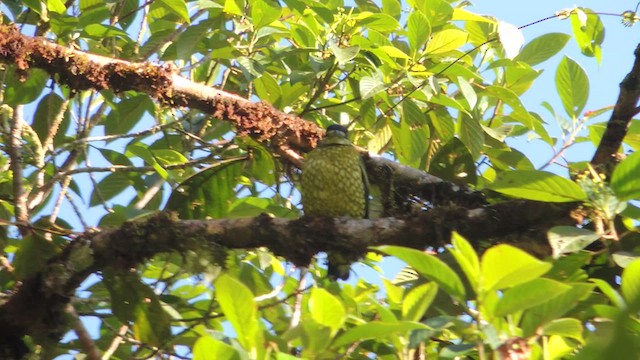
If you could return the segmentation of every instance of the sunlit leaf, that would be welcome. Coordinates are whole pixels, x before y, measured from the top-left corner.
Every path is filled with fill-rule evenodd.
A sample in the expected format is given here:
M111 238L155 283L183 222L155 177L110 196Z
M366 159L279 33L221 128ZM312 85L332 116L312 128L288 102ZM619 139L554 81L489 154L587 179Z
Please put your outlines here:
M612 175L610 185L612 190L615 192L616 196L622 200L627 200L640 198L640 181L638 181L638 174L640 174L640 152L635 152L626 158L619 164L616 167Z
M564 108L567 114L574 119L579 117L587 102L589 91L589 81L585 71L580 65L570 58L565 56L558 66L556 73L556 88L561 99Z
M446 292L460 300L465 300L465 290L461 280L454 271L443 262L436 257L417 250L395 246L382 246L374 248L377 250L400 259L409 265L423 276L437 283Z
M485 291L497 290L511 287L525 283L539 277L551 269L551 264L537 259L522 250L506 244L502 244L489 248L483 255L481 259L481 269L482 289Z
M508 171L500 173L494 182L488 185L489 189L511 196L524 199L552 202L561 202L582 201L586 199L586 194L577 184L570 180L554 174L542 171L528 170L518 170L514 171Z

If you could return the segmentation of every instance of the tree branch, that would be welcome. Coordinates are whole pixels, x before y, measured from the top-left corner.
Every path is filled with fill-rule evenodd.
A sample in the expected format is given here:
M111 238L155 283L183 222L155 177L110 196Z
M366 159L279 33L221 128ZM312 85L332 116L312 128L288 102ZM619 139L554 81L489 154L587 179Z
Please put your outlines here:
M469 210L461 207L439 207L405 219L392 218L368 219L305 217L298 219L271 218L265 215L254 218L203 220L179 220L172 214L164 212L142 221L128 222L117 229L83 233L68 245L62 253L49 261L45 269L33 277L25 280L22 285L0 308L0 346L17 341L25 334L57 341L68 330L65 318L66 307L78 286L91 274L107 267L129 269L160 253L175 251L220 251L224 249L246 249L266 247L298 266L306 266L317 252L329 250L341 252L345 258L355 261L366 253L371 246L396 245L420 249L448 244L452 230L456 230L466 237L478 248L490 245L491 239L527 247L528 251L540 255L550 254L545 232L551 226L571 223L570 213L576 204L560 205L526 201L514 201Z
M607 127L600 143L591 161L592 165L600 169L609 175L615 166L620 160L618 153L633 117L637 112L636 107L640 98L640 43L636 48L634 53L635 59L632 69L620 84L620 92L611 117L607 124Z

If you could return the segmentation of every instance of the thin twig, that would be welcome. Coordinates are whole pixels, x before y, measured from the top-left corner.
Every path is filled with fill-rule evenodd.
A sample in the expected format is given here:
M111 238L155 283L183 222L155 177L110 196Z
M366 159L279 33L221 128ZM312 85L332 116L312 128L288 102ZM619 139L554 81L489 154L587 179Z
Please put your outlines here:
M97 347L95 343L89 334L84 325L80 319L73 305L70 302L66 307L66 313L71 316L72 320L72 326L78 338L80 344L88 360L101 360L100 352Z
M18 105L14 107L10 127L10 136L8 150L11 161L10 168L12 172L13 184L13 191L16 223L26 225L29 220L29 214L27 204L27 195L24 187L23 180L22 136L23 114L24 105ZM22 233L25 229L21 227Z

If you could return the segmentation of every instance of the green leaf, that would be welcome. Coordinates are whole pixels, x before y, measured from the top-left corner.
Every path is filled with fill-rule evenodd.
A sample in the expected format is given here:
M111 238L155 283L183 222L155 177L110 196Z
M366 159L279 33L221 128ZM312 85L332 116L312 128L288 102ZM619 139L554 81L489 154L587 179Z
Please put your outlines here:
M640 254L624 251L619 251L612 254L612 258L615 263L622 268L625 268L631 263L637 259L640 258Z
M589 281L595 284L602 293L608 298L610 302L618 308L621 309L625 307L625 301L622 295L617 291L607 282L601 279L595 278L590 278Z
M369 29L377 31L383 33L388 33L397 30L401 28L400 24L397 20L390 16L384 13L372 14L368 12L364 12L357 15L358 21L358 25L362 26Z
M424 277L435 282L445 291L460 301L465 301L465 290L462 282L455 272L443 262L434 256L425 253L418 250L395 246L381 246L373 248L379 251L398 258L406 263L413 268Z
M580 65L570 58L565 56L558 66L555 79L557 92L560 96L563 106L566 112L571 118L576 119L579 117L585 106L588 98L589 90L589 80L584 70Z
M57 94L52 92L43 97L38 104L32 126L33 130L37 133L40 140L42 142L47 138L49 131L54 130L52 127L55 119L59 116L64 100ZM54 138L53 145L55 146L59 146L64 143L67 129L68 129L70 121L70 112L67 106L67 109L64 114L62 122L58 125L57 132Z
M551 321L543 327L542 333L549 336L552 335L557 335L572 338L579 341L581 343L585 343L582 335L583 331L583 327L581 321L577 319L571 318L561 318L559 319L555 319Z
M383 80L383 76L380 72L376 72L373 76L363 76L360 80L359 85L359 89L361 96L363 100L367 99L386 89L386 86Z
M241 360L240 354L238 352L235 348L223 342L206 335L198 338L193 347L193 360Z
M279 19L282 12L282 10L278 3L274 1L254 0L251 4L251 17L253 21L253 24L257 30L258 29L268 25Z
M523 318L521 327L523 331L523 336L529 336L537 333L539 327L564 315L576 307L580 301L584 301L593 294L594 285L585 283L567 283L570 287L570 289L554 297L552 301L545 302L533 307L526 311Z
M331 328L335 334L335 332L342 327L346 319L346 312L344 306L340 300L326 290L321 288L313 288L309 301L309 309L312 317L317 323Z
M602 52L601 46L603 42L605 33L604 26L600 18L593 10L585 8L574 8L571 17L571 24L574 37L579 47L584 55L596 58L600 64Z
M564 254L580 251L592 243L600 238L600 235L590 230L578 228L573 226L557 226L550 229L547 233L553 253L553 257L557 259Z
M640 198L640 181L638 181L638 174L640 174L640 152L634 152L617 165L612 175L610 184L611 188L619 199L626 200L636 199Z
M30 69L27 74L25 79L21 79L12 65L4 73L6 77L4 81L4 97L3 102L13 107L14 106L20 104L27 104L36 100L40 95L50 77L47 73L39 69Z
M586 200L586 194L577 184L570 180L554 174L542 171L528 170L515 170L509 171L501 172L496 180L486 187L490 189L511 196L523 199L551 202L564 202L581 201Z
M530 65L533 66L545 61L556 54L563 49L566 44L571 37L569 35L562 33L548 33L535 38L526 45L514 60L525 62Z
M274 105L275 107L279 106L282 96L282 91L280 86L272 75L268 73L264 73L262 76L254 80L254 84L256 93L260 99Z
M14 273L15 277L19 280L24 280L33 276L37 273L45 268L48 260L56 255L59 251L53 242L46 239L38 233L34 233L24 237L20 242L13 261Z
M484 291L489 291L502 289L511 287L528 282L541 276L552 268L552 264L541 261L530 255L522 250L506 244L501 244L490 248L484 253L481 259L481 286Z
M484 132L480 123L479 119L473 117L463 113L459 117L459 128L458 132L461 140L468 150L472 158L476 159L480 154L480 152L485 141Z
M149 114L153 114L155 105L148 95L142 94L140 95L130 96L123 99L118 103L116 103L110 113L108 114L104 123L106 135L112 135L126 133L131 131L141 119L145 113Z
M167 10L169 13L174 15L180 19L185 23L190 24L190 19L187 7L187 2L183 0L157 0L153 3L157 3Z
M96 23L85 26L83 30L87 37L91 37L96 39L114 37L119 37L125 39L129 37L126 32L116 27L102 24L94 24Z
M244 159L238 158L229 160L225 162L220 162L194 175L181 183L172 193L166 205L166 209L177 211L182 219L203 219L207 217L218 218L224 217L228 212L229 207L236 195L234 189L238 182L237 179L240 175L243 167Z
M130 272L120 273L108 268L102 271L105 285L109 292L112 302L112 309L114 314L120 321L125 322L133 321L133 327L134 337L138 340L156 346L163 344L171 337L170 322L168 315L164 310L157 296L149 286L143 283L137 272Z
M626 302L630 313L634 313L640 310L640 258L627 265L622 274L621 291Z
M479 285L480 269L480 262L477 254L469 242L456 232L452 232L452 247L448 249L450 251L465 274L474 291L479 292L478 283Z
M226 319L230 322L238 337L239 342L248 350L263 346L263 343L257 341L260 334L259 320L257 314L257 306L253 299L253 293L241 282L227 274L222 274L214 283L216 291L216 298L224 314Z
M351 46L342 48L334 42L329 43L329 47L336 57L337 62L342 65L347 63L351 60L356 57L360 50L360 46Z
M430 329L425 325L420 323L407 321L402 321L391 323L379 322L371 322L362 324L351 328L345 332L334 341L332 345L336 347L352 344L363 340L374 339L387 338L396 336L405 335L413 330L422 329Z
M132 180L126 172L114 172L101 179L98 184L94 188L90 200L90 206L96 206L112 199L121 193L133 184Z
M408 165L417 165L422 157L428 149L429 143L429 128L426 126L411 126L409 123L409 119L405 117L403 112L403 118L400 124L392 123L390 127L393 137L394 148L401 163ZM407 115L411 116L409 112Z
M66 12L66 8L64 3L60 0L46 0L47 8L50 11L52 11L59 14L63 14Z
M418 321L422 318L434 299L437 293L438 287L433 281L429 283L420 285L410 290L408 294L404 298L402 302L402 319L410 321Z
M439 32L435 33L431 39L427 44L425 51L426 55L434 55L443 54L457 49L464 45L467 41L468 33L458 29L446 29Z
M413 54L417 54L427 41L429 38L431 31L431 27L428 20L424 14L420 12L413 12L408 16L407 23L407 37L409 41L409 44Z
M548 301L552 301L558 295L569 290L570 286L561 283L553 280L542 278L538 278L513 287L504 292L504 295L498 301L494 312L496 316L503 316L528 309Z

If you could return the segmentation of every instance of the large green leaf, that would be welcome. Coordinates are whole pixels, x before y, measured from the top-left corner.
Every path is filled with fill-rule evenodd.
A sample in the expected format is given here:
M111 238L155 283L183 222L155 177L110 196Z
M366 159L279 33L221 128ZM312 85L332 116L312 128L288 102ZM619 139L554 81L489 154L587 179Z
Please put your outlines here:
M443 54L457 49L465 44L467 40L468 34L467 32L457 29L445 29L434 34L426 46L425 53L429 56Z
M338 337L333 343L332 345L337 347L346 345L365 340L372 339L387 338L407 334L411 331L419 329L429 329L429 327L420 323L408 321L401 321L399 322L388 323L382 322L371 322L362 324L351 328Z
M538 331L539 326L543 325L566 314L576 307L580 302L585 300L593 294L594 285L586 283L568 283L565 285L570 285L570 289L554 297L552 301L544 302L529 309L525 312L521 326L525 336L532 335Z
M410 290L404 298L402 302L402 320L418 321L422 318L434 299L437 293L438 287L433 281L429 283L420 285Z
M49 133L55 131L55 135L53 143L54 146L59 146L64 143L66 134L70 121L70 112L68 108L62 116L61 122L57 124L57 128L53 127L58 117L62 108L64 100L57 94L52 92L43 97L38 104L32 127L37 134L41 142L44 142L49 135Z
M135 127L145 113L154 114L154 106L153 102L148 95L142 94L133 96L126 97L119 102L113 105L113 110L108 114L104 123L105 127L105 131L107 135L112 135L126 133Z
M460 301L465 301L465 290L462 282L455 272L443 262L434 256L414 249L395 246L381 246L373 248L379 251L398 258L406 263L427 279L434 281L445 291Z
M498 290L511 287L528 282L541 276L552 268L551 264L537 259L522 250L506 244L502 244L490 248L484 253L481 259L481 286L484 291Z
M469 242L456 232L453 232L452 237L452 248L448 249L450 251L465 274L474 291L479 292L478 288L480 275L480 263L477 254Z
M215 339L207 335L205 335L198 338L193 347L193 360L242 360L241 356L235 348L219 340Z
M253 25L258 29L270 24L277 20L281 16L282 10L278 3L274 1L255 0L250 2L251 6L251 17L253 21Z
M525 62L532 66L545 61L562 50L571 37L569 35L562 33L547 33L549 34L544 34L530 41L522 50L514 60Z
M133 272L117 272L111 269L103 269L103 273L104 283L108 290L111 296L113 313L123 322L133 321L133 329L135 338L140 341L156 346L164 345L171 336L169 316L164 310L157 296L149 286L143 283L138 274Z
M617 165L612 175L610 186L618 198L622 200L628 200L640 198L640 181L637 180L640 173L640 152L635 152L622 161L621 163Z
M326 290L321 288L316 288L312 290L309 302L309 309L311 313L311 316L317 323L331 328L334 332L341 328L346 319L346 312L344 306L340 300Z
M571 24L574 37L579 47L584 55L594 57L597 59L598 63L600 63L602 54L602 50L601 46L603 42L605 33L604 26L599 16L593 10L585 8L574 8L571 17Z
M226 319L230 322L238 337L239 342L248 350L264 346L259 340L261 332L259 323L257 306L253 299L253 293L241 282L227 274L223 274L215 281L216 299L220 306Z
M94 206L110 200L121 193L133 184L133 180L131 179L131 175L124 172L114 172L101 179L94 188L90 200L90 206Z
M589 95L589 79L584 70L579 64L569 57L565 56L558 66L555 79L556 87L564 108L566 112L571 118L576 119L579 117L585 106Z
M408 16L407 23L407 37L409 41L409 44L413 54L417 54L427 41L429 38L431 32L431 28L428 20L424 14L420 12L413 12Z
M548 232L548 237L553 253L554 258L557 258L564 254L578 251L583 249L587 246L600 238L600 235L590 230L578 228L573 226L557 226L552 228Z
M4 83L4 94L3 103L13 106L20 104L27 104L36 100L40 95L45 86L47 81L51 77L44 71L36 68L29 70L29 71L25 78L21 78L16 72L14 67L12 66L4 71L5 76Z
M14 268L14 275L19 280L23 280L31 277L46 267L48 260L57 254L59 250L53 242L46 239L39 233L34 233L23 238L20 242L14 258L12 264Z
M542 171L528 170L515 170L509 171L501 172L496 180L487 186L490 189L511 196L524 199L551 202L564 202L581 201L586 200L586 194L577 184L570 180L554 174Z
M408 165L416 165L428 149L429 143L429 128L426 126L414 126L410 125L408 119L403 117L403 121L399 124L393 123L389 126L393 134L393 142L396 153L400 161L401 162Z
M568 337L579 341L580 343L584 343L583 335L582 334L584 329L580 320L572 318L559 318L561 319L556 319L548 323L543 329L543 335L559 335L564 337Z
M538 278L513 287L507 290L502 297L498 300L494 313L495 316L503 316L528 309L548 301L552 301L557 296L569 290L570 286L561 283L553 280L542 278Z
M640 308L640 258L627 265L622 274L621 291L627 304L629 312L632 313L637 312Z
M235 197L235 193L234 189L238 182L237 178L241 173L244 161L244 159L235 159L224 162L221 162L194 175L183 182L172 192L165 209L177 211L182 219L202 219L207 217L218 218L225 216L228 212L229 206Z

